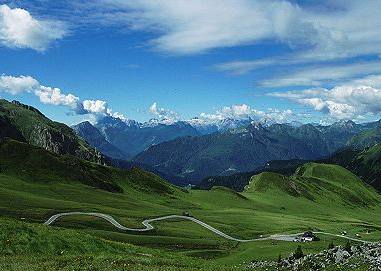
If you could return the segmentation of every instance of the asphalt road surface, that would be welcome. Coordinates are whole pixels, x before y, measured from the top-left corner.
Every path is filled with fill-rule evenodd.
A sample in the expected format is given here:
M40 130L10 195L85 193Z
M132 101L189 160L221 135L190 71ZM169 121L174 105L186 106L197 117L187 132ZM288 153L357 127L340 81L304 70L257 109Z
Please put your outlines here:
M143 232L151 230L155 228L150 224L153 222L165 220L178 219L188 220L198 224L203 227L216 234L226 239L239 242L248 242L268 240L290 241L294 241L295 237L302 235L303 233L284 235L275 234L267 237L251 239L241 239L233 237L227 234L222 232L206 223L199 220L193 217L188 216L176 215L170 215L151 219L147 219L142 222L144 228L129 228L122 225L118 222L111 216L106 214L91 212L69 212L65 213L60 213L52 216L43 224L50 225L55 222L59 218L67 216L75 216L80 215L91 216L101 218L107 221L120 230L126 231ZM322 232L314 232L314 234L319 234L332 236L346 239L358 242L365 243L370 243L370 242L358 239L340 235L330 233Z

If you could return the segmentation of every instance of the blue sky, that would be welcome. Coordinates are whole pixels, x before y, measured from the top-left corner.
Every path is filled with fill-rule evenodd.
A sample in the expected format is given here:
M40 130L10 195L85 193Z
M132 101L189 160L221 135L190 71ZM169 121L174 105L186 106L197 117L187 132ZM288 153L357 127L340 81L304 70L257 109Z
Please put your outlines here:
M197 116L208 121L229 117L238 118L270 118L281 123L292 120L326 122L342 119L351 119L363 122L380 118L381 108L381 20L376 11L381 4L378 0L358 1L298 1L215 0L201 1L147 1L110 0L78 1L65 0L51 1L0 1L0 97L19 100L37 107L51 118L70 124L105 115L111 115L144 121L154 117L173 120L191 118Z

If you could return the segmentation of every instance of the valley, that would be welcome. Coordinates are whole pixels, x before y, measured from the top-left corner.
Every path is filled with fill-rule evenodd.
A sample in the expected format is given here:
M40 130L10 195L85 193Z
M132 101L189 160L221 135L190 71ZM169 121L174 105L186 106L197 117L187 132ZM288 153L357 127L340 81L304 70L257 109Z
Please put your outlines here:
M381 271L381 31L380 0L269 0L54 0L0 0L0 271Z
M0 169L1 257L8 257L0 266L9 270L18 270L22 268L29 270L81 269L78 264L92 265L96 271L107 267L113 270L133 268L133 270L229 270L259 270L248 266L251 261L275 261L280 254L286 256L292 254L300 243L305 253L317 253L327 248L330 243L343 246L349 241L354 245L366 242L378 242L381 237L381 195L355 175L341 166L322 163L303 163L289 176L271 172L263 172L253 176L241 193L218 185L208 190L183 188L173 185L156 175L135 167L128 169L120 169L107 165L85 160L72 154L53 153L49 148L54 142L41 146L36 143L31 144L13 135L27 133L32 127L20 132L16 129L3 137L0 144ZM282 240L307 231L315 232L321 241L298 243ZM142 220L147 230L135 231L142 228ZM87 213L103 214L94 216Z
M328 126L308 124L303 125L260 123L252 120L220 124L219 128L208 130L202 129L192 121L166 124L152 122L143 124L132 121L125 122L108 117L93 125L85 122L73 127L78 134L83 137L95 147L114 158L119 159L128 159L150 171L154 170L158 174L176 184L198 184L202 179L214 176L226 176L239 173L257 171L273 160L299 160L312 161L324 159L345 148L361 149L377 144L380 122L357 124L351 121L340 121ZM132 152L132 154L123 156L122 151L115 151L116 146L127 146L126 144L133 146L141 146L139 150L127 148L127 152ZM360 143L368 140L368 143Z

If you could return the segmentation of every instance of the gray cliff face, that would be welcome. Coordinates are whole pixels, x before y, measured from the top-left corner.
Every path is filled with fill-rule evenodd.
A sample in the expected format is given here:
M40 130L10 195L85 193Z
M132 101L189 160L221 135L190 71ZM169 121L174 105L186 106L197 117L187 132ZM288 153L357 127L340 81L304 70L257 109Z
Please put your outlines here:
M31 131L29 143L43 148L54 153L59 154L74 154L79 145L75 138L67 136L61 133L54 131L50 130L46 127L41 126L40 124L36 124L33 128L32 133Z
M34 126L34 127L30 135L30 139L29 143L33 145L41 147L47 150L60 155L66 154L73 155L86 160L101 164L105 164L105 158L102 153L95 149L91 147L85 142L81 139L74 135L67 135L55 130L51 130L38 124Z

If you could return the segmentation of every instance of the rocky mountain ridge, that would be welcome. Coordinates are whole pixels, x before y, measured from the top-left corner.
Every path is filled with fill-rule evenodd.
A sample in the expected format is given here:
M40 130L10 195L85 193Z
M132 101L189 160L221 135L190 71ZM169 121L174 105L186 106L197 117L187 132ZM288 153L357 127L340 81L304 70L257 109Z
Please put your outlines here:
M17 101L9 102L5 100L0 100L0 138L10 138L36 146L41 147L51 152L64 155L67 154L76 156L79 158L94 162L101 164L105 163L105 156L78 136L71 128L66 125L52 121L46 117L38 110L30 106L22 104Z

